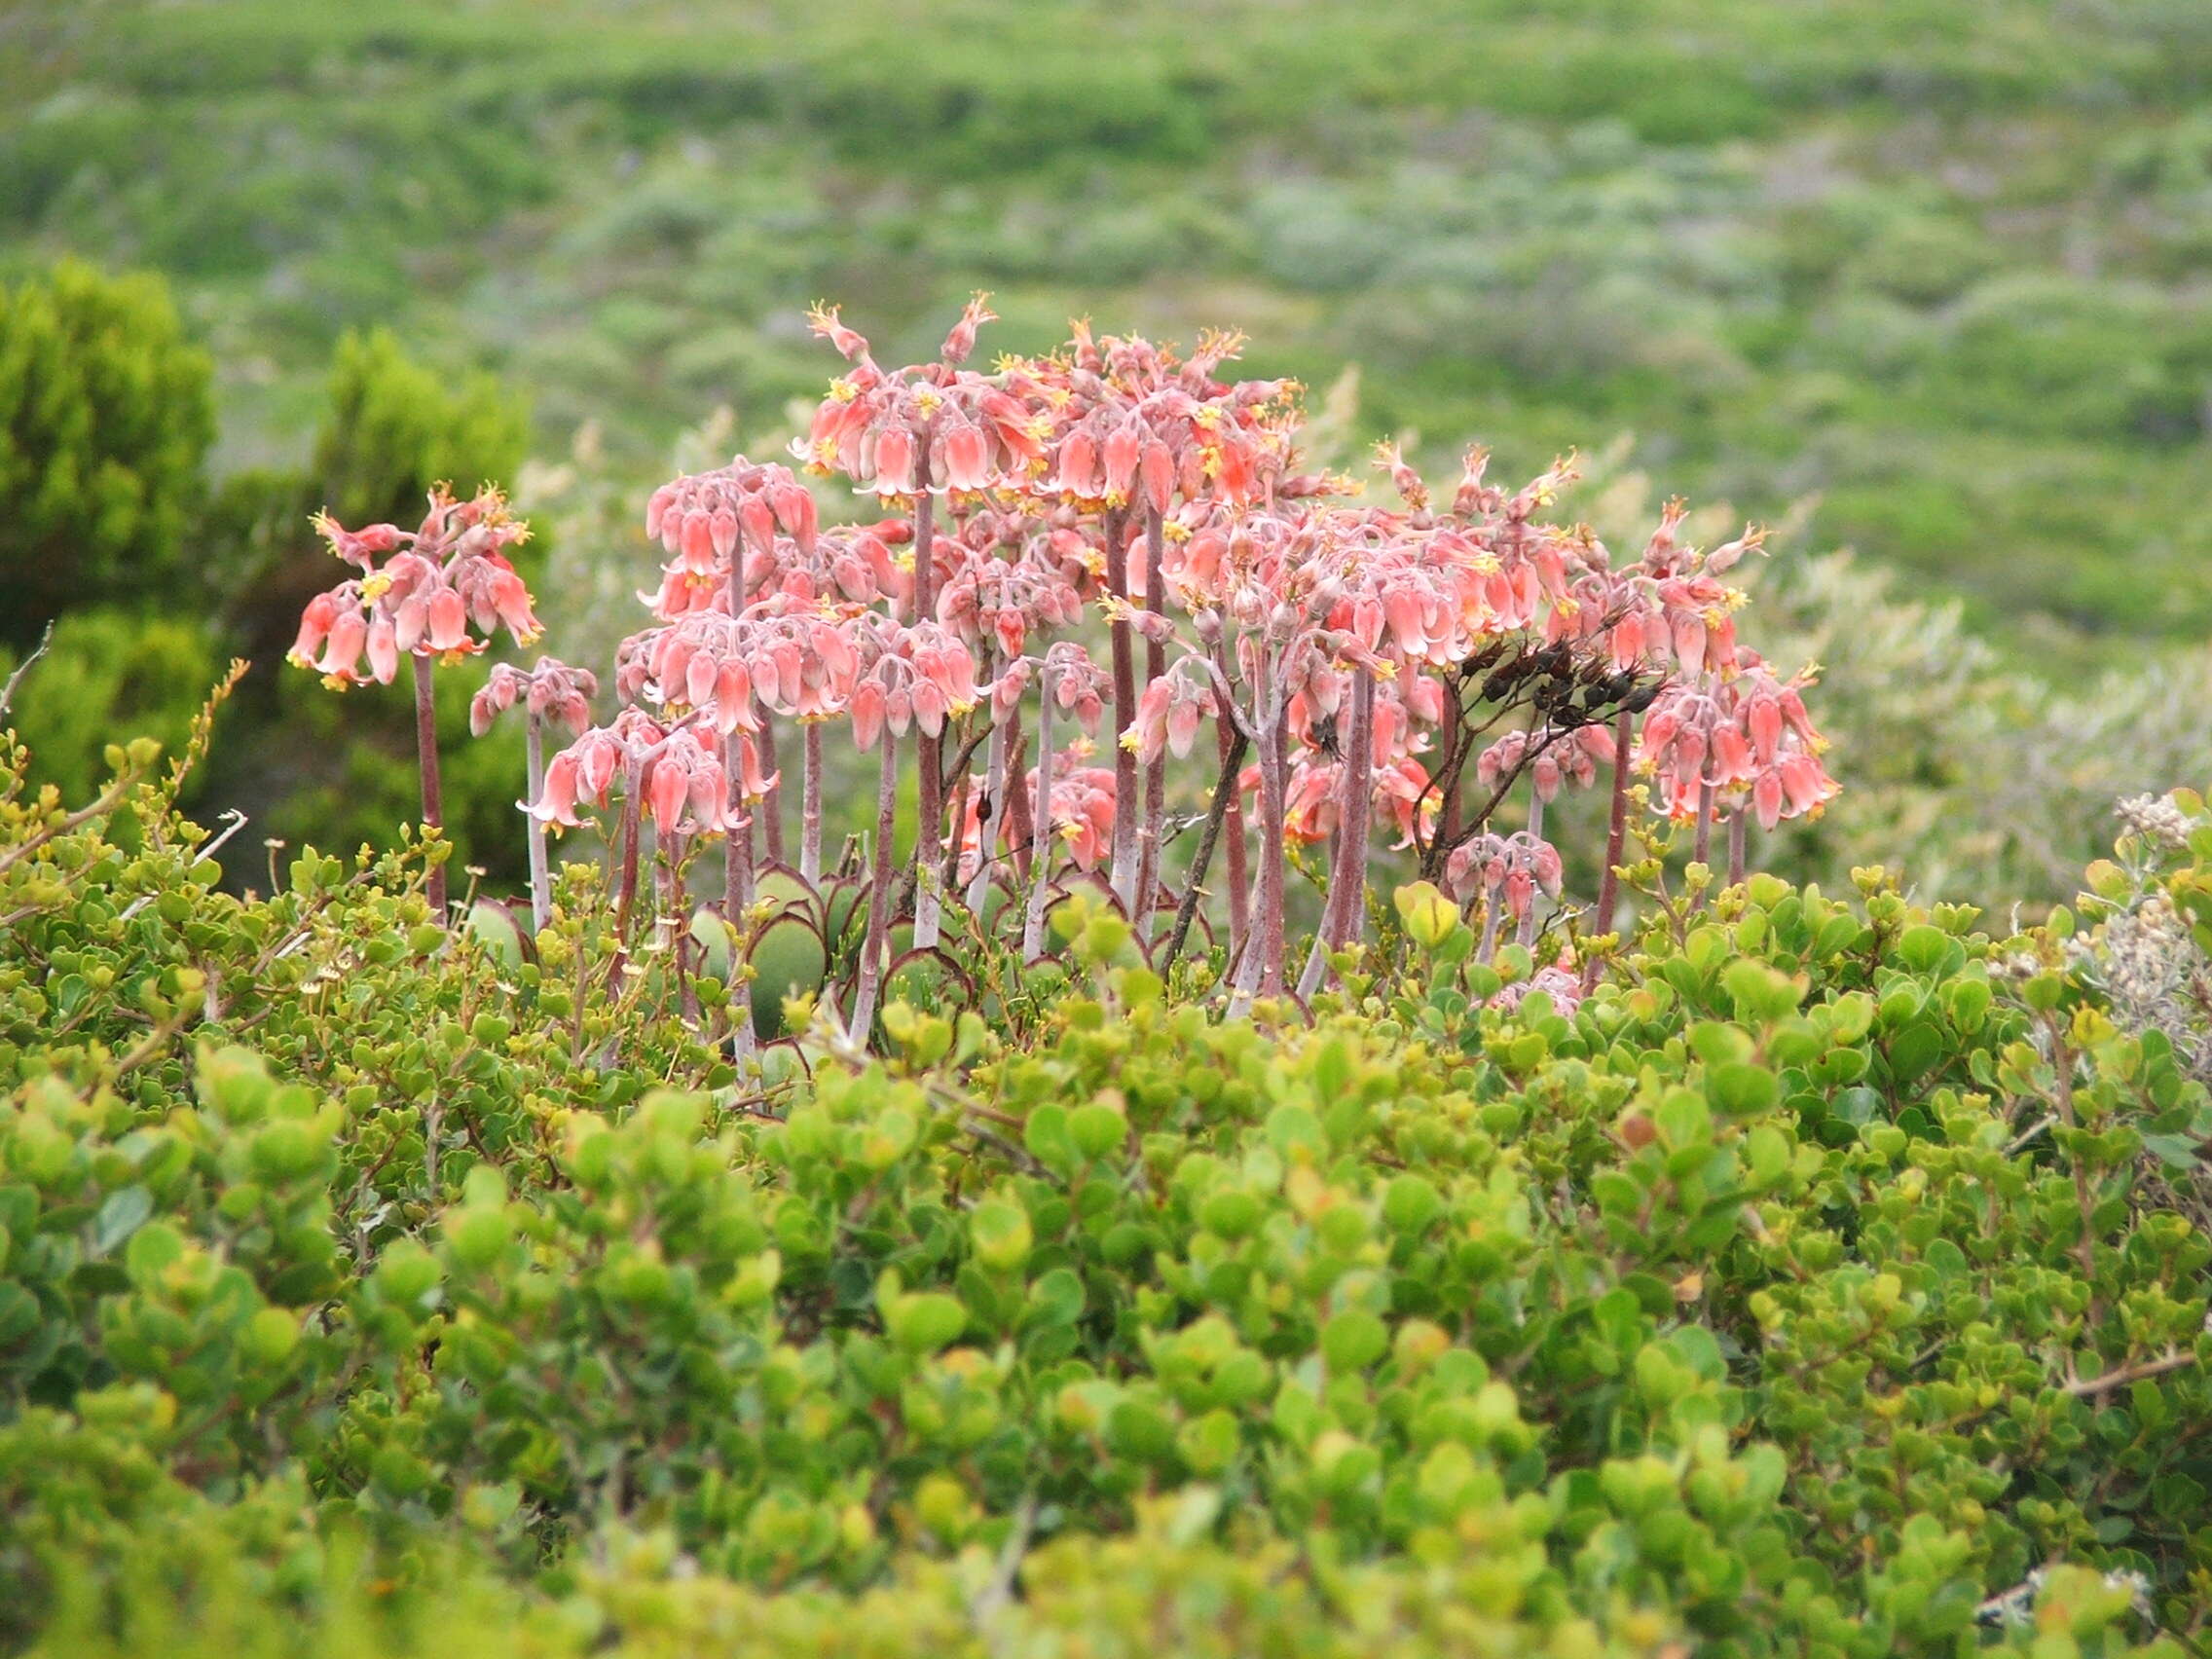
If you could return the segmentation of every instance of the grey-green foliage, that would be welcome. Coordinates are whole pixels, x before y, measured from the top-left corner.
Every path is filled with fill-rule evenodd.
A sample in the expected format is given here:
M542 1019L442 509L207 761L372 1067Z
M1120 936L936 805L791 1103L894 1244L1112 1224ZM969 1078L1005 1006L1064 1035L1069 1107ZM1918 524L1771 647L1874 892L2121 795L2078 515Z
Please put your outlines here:
M2113 802L2128 794L2157 794L2212 773L2212 737L2199 713L2212 699L2212 666L2199 651L2153 652L2139 667L2111 669L2079 685L2009 665L1966 627L1957 602L1915 598L1893 572L1848 555L1779 560L1758 593L1771 656L1785 668L1819 662L1821 715L1850 787L1821 819L1788 833L1788 867L1828 871L1883 861L1909 869L1920 891L1954 897L1992 889L2039 907L2072 896L2083 865L2111 840Z

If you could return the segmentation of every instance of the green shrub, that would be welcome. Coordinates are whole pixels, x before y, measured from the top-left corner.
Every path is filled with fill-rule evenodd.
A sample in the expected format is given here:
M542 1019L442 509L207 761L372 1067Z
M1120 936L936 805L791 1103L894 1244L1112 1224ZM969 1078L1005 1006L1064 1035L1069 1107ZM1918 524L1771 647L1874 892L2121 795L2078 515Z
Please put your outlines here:
M511 477L522 464L528 424L524 406L486 375L454 386L403 353L393 336L381 331L342 338L331 362L325 405L307 470L255 469L225 479L207 513L207 563L225 597L224 630L232 646L256 666L233 719L243 729L220 751L207 788L210 797L237 804L281 838L350 847L376 838L417 810L412 706L405 693L350 698L343 726L325 695L281 668L306 603L332 581L333 562L310 523L317 511L419 523L431 486L456 479L465 491L482 481ZM520 852L511 833L522 768L519 734L508 732L472 746L460 743L472 684L441 675L441 720L451 739L446 812L463 855L508 877L520 871Z
M4 719L18 730L37 757L36 777L56 784L68 798L92 795L108 772L104 752L116 740L148 735L171 751L181 748L219 672L207 629L191 621L102 609L72 612L59 619L42 656L25 671ZM0 680L18 666L0 650Z
M90 813L0 788L0 1486L13 1640L69 1652L413 1650L435 1639L486 1651L1045 1651L1965 1652L1993 1638L2043 1654L2123 1654L2153 1629L2195 1630L2212 1579L2200 1506L2212 1460L2187 1429L2212 1412L2206 1239L2145 1180L2144 1148L2201 1141L2212 1112L2160 1031L2118 1025L2067 957L2070 923L1998 942L1961 906L1915 907L1876 869L1844 901L1761 876L1691 909L1669 895L1643 937L1579 1003L1512 946L1485 967L1451 904L1407 889L1384 945L1311 1015L1225 1023L1188 996L1220 963L1152 976L1110 916L1064 915L1073 986L1019 1047L976 1015L891 1007L876 1062L810 1034L744 1092L711 1044L722 988L620 946L592 872L572 867L535 950L502 957L429 924L415 850L357 866L305 852L267 900L226 898L139 747Z
M0 641L25 645L64 609L94 604L155 605L198 586L185 553L190 521L203 491L200 465L213 434L209 357L187 342L162 278L147 274L114 277L69 260L0 292Z
M389 331L379 329L363 334L349 331L338 343L329 380L328 412L316 438L310 470L324 507L345 522L419 519L422 498L441 480L466 492L482 481L509 478L523 458L529 423L525 406L486 375L471 376L453 387L435 371L407 358Z

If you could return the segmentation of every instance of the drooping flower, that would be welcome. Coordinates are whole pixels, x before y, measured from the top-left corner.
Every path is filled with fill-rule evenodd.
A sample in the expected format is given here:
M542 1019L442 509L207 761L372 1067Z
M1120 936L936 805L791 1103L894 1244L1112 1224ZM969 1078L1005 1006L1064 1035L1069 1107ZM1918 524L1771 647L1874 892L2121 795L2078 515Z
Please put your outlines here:
M503 496L489 487L466 501L433 490L425 516L412 533L385 523L350 532L323 513L314 522L335 554L362 571L309 601L288 660L315 670L335 688L367 682L390 683L404 655L455 656L478 652L501 627L520 645L533 644L540 632L527 588L504 552L528 538L528 526L508 513Z
M486 682L470 702L471 733L480 737L488 733L498 717L520 703L546 722L567 727L572 735L580 735L590 724L590 699L598 693L598 678L587 670L575 668L542 655L529 671L504 663L495 665Z

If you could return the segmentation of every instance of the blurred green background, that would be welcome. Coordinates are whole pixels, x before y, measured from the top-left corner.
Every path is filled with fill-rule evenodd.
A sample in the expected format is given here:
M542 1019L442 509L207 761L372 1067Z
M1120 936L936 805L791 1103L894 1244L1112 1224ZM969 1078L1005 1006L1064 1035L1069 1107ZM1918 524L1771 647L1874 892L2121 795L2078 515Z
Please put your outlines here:
M1248 329L1251 371L1304 377L1343 461L1394 433L1438 464L1479 437L1513 476L1581 444L1600 477L1575 506L1624 539L1667 493L1782 525L1753 637L1820 652L1851 802L1791 845L1801 874L1883 857L1936 888L2036 899L2062 894L2120 791L2212 781L2205 642L2212 629L2212 7L2199 0L1275 0L455 4L102 0L0 11L0 649L20 650L52 608L72 616L16 713L55 767L96 768L95 712L175 726L175 690L236 648L255 658L203 793L254 811L261 834L381 838L412 801L398 699L335 700L278 660L299 604L333 569L312 553L306 513L396 514L429 479L501 477L543 532L537 580L557 652L601 666L652 565L635 526L644 493L676 465L775 445L833 366L802 313L828 297L891 352L928 351L968 291L989 287L1004 317L985 350L1045 347L1072 314L1185 340L1209 323ZM498 739L460 761L463 856L505 870L516 757ZM59 367L105 351L62 417ZM125 464L95 452L128 428Z

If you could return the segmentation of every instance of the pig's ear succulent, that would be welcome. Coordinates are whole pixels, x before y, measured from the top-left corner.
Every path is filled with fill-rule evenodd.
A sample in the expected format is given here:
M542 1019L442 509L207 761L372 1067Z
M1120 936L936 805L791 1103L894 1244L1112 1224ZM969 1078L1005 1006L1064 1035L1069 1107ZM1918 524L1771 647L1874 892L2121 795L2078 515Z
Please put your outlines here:
M430 494L426 516L412 533L385 523L350 532L326 513L315 515L314 526L335 555L360 571L308 603L288 661L319 673L334 691L361 682L391 683L403 655L412 662L423 825L428 830L440 830L443 818L432 681L433 667L481 652L502 628L519 646L534 644L542 634L528 588L505 552L528 539L528 525L510 514L504 497L489 485L468 500L456 498L441 487ZM487 726L501 694L489 684L471 708L471 726ZM434 911L445 915L446 878L442 866L432 869L429 892Z
M940 986L984 983L965 953L978 944L1043 958L1052 896L1096 877L1161 972L1195 940L1226 947L1199 968L1233 1014L1351 984L1381 959L1371 935L1380 866L1414 875L1465 907L1480 968L1509 946L1570 974L1579 996L1619 952L1620 881L1659 882L1677 844L1693 875L1675 915L1685 926L1716 892L1713 830L1725 825L1729 887L1751 874L1751 830L1819 811L1836 792L1804 701L1812 671L1784 679L1736 637L1742 596L1724 577L1761 540L1755 530L1710 552L1686 543L1675 502L1636 560L1618 562L1589 531L1545 520L1576 467L1566 458L1516 490L1492 482L1476 449L1448 499L1393 446L1376 452L1393 499L1369 504L1346 478L1299 470L1300 389L1293 382L1221 379L1242 337L1209 333L1193 352L1078 325L1057 351L970 368L990 306L977 295L928 361L887 365L832 307L811 323L844 360L788 464L744 458L665 483L647 501L644 529L667 556L646 625L617 647L611 719L592 724L596 678L552 659L494 665L469 708L474 731L525 709L532 928L549 926L556 884L544 836L622 802L610 834L616 914L692 973L686 861L719 837L730 1042L738 1061L756 1059L752 916L763 872L791 868L811 888L833 883L824 845L839 733L875 759L874 808L834 880L866 891L859 947L830 950L819 1010L869 1043L892 960L940 961ZM420 529L321 527L353 574L309 606L292 656L341 686L416 664L425 825L439 819L429 673L505 631L519 644L536 637L535 610L504 552L526 533L491 491L465 501L439 493ZM1610 784L1593 927L1569 896L1557 797ZM842 480L870 505L867 523L826 526L808 478ZM1310 940L1292 939L1294 871L1312 868L1321 894ZM800 790L795 862L786 863L784 777L795 768Z

